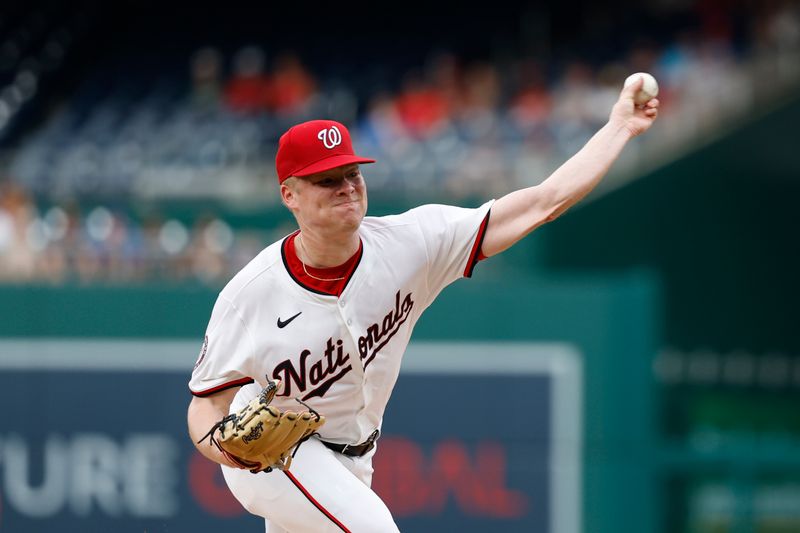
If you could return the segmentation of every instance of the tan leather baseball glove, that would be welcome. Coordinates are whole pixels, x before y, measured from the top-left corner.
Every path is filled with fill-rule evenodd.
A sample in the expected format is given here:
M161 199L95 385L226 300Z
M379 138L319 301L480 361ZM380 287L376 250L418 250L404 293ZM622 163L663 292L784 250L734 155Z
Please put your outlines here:
M293 456L300 444L316 432L325 423L325 418L298 399L296 400L309 410L300 412L288 411L283 412L270 405L281 382L277 381L268 381L268 385L240 411L228 415L214 425L209 432L198 443L210 437L210 443L216 446L229 460L254 473L276 469L286 470L290 468Z

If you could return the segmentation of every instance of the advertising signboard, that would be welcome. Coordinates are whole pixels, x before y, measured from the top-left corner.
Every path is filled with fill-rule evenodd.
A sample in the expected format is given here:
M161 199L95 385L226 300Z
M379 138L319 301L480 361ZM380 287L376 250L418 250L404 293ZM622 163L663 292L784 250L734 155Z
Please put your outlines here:
M238 528L242 531L263 531L263 521L247 514L228 492L218 467L201 456L188 439L185 421L190 396L186 384L199 347L196 342L124 340L0 340L0 400L5 408L0 427L0 531L173 532ZM386 501L402 531L540 531L578 533L581 529L581 481L582 381L580 356L570 344L514 343L412 342L385 416L375 464L374 489Z

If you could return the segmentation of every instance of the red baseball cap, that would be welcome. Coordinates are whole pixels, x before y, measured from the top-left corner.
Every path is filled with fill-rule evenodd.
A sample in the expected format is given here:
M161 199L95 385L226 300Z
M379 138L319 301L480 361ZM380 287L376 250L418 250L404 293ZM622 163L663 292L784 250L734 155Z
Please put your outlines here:
M276 166L279 183L283 183L287 179L292 176L302 177L341 166L356 163L374 163L376 160L360 157L354 153L349 132L345 126L338 122L330 120L313 120L293 126L280 138L276 159Z

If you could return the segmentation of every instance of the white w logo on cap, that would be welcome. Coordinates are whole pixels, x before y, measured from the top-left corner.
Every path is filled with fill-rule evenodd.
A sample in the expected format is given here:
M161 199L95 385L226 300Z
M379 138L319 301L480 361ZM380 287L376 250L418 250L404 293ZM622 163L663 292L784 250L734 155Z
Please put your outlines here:
M332 149L339 145L342 141L342 137L340 131L336 126L332 126L331 128L320 130L317 136L323 143L327 149Z

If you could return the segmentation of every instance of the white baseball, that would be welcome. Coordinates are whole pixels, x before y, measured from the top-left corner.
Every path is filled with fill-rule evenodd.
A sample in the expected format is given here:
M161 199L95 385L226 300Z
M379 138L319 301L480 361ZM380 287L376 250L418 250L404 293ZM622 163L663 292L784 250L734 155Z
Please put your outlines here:
M645 104L650 100L658 95L658 85L656 79L651 74L644 72L638 72L631 75L625 80L624 85L626 87L637 80L639 77L643 77L644 81L641 89L634 95L634 101L636 105L641 105Z

